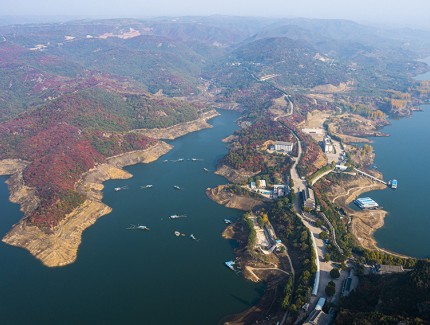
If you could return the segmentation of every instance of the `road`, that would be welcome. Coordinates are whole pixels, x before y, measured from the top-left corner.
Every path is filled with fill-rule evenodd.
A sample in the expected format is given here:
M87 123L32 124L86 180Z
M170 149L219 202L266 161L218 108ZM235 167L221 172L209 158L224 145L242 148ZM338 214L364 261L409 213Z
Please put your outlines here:
M318 287L316 292L317 294L311 298L309 311L313 310L320 296L325 296L325 287L331 279L329 273L332 268L333 268L330 262L325 262L324 258L326 253L326 247L324 242L319 236L319 234L322 230L309 222L302 216L301 201L301 197L300 192L307 187L306 181L301 179L297 171L297 164L299 163L303 153L300 139L296 133L283 123L279 122L285 127L289 129L293 134L297 141L298 147L298 155L291 168L291 177L294 183L294 190L296 194L294 205L296 214L312 234L313 246L316 247L316 254L317 256L315 262L317 264L319 271L319 282L314 284ZM340 286L337 286L337 290L340 290Z

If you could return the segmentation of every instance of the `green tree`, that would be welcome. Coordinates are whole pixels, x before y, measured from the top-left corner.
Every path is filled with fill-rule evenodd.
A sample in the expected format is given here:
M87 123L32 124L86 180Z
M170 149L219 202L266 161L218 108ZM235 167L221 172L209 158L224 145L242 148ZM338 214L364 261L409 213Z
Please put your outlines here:
M335 283L332 281L331 280L327 286L326 285L325 292L328 297L334 296L333 295L335 294L336 290Z
M324 240L328 239L329 237L327 233L328 232L322 231L319 235L320 238Z
M333 268L330 272L330 274L331 278L336 279L340 277L340 272L338 268Z
M329 262L330 260L330 254L328 253L326 253L324 258L325 262Z

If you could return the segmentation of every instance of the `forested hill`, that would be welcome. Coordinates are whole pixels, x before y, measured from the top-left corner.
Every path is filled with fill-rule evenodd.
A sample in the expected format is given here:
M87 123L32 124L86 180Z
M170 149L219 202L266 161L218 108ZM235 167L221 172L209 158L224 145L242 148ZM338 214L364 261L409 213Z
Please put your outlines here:
M378 109L389 111L398 102L401 109L407 108L404 98L411 98L403 92L416 91L412 76L428 69L426 64L417 60L428 54L426 32L412 33L405 30L398 34L344 21L289 19L274 19L212 16L199 17L160 18L143 20L133 19L87 20L59 23L0 26L0 158L18 158L30 162L23 174L26 184L35 188L40 199L40 207L27 219L48 230L84 199L75 190L76 182L83 173L109 156L149 147L155 140L128 132L137 128L160 128L196 119L200 112L214 106L238 106L252 117L264 114L283 93L294 93L298 103L294 117L298 120L313 109L333 109L334 105L305 96L319 87L342 87L342 93L335 95L345 103L341 106L351 110L364 103L368 113ZM419 94L425 97L430 91L427 85L420 85ZM259 80L267 75L272 75L269 84ZM385 99L393 94L397 96L393 102Z
M401 323L414 324L426 324L430 323L430 261L418 261L414 270L403 274L379 275L373 275L365 276L361 279L357 290L350 295L341 305L341 311L336 320L336 324L397 324Z
M83 202L84 197L75 191L75 184L83 173L94 167L96 163L104 162L106 157L144 148L155 143L155 140L128 131L138 128L157 127L164 127L198 118L198 109L189 102L144 94L120 95L95 88L67 94L36 107L21 114L16 118L0 124L0 159L13 158L30 162L23 175L26 185L35 188L40 199L40 206L28 219L33 223L43 228L55 226L64 215Z

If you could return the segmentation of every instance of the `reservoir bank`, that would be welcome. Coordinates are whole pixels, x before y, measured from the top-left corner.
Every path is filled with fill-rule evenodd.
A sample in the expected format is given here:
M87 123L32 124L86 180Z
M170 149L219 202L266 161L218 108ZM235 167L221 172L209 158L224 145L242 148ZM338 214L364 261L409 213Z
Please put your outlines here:
M85 231L76 262L68 266L57 268L47 268L23 249L0 243L0 319L2 324L129 324L133 323L154 324L215 324L226 315L241 312L257 302L264 290L263 286L249 282L227 269L223 263L233 258L234 242L222 238L221 234L225 227L223 219L238 219L243 212L220 206L206 197L205 188L227 183L223 177L213 174L217 161L227 153L227 146L221 140L234 132L238 128L234 121L240 114L222 110L220 116L210 121L214 128L191 133L170 142L174 147L170 152L151 164L140 164L124 168L134 176L127 180L111 180L104 183L103 201L114 210ZM0 233L2 237L22 216L18 205L8 202L9 194L5 183L6 177L1 177L0 188ZM127 230L130 224L147 226L150 231ZM168 219L173 214L187 216L186 218ZM176 230L187 236L174 236ZM150 188L140 189L147 184L154 185ZM199 241L188 238L192 233ZM176 190L173 185L178 185L182 190ZM127 189L115 191L119 186Z
M384 176L384 180L398 179L398 187L395 191L389 188L381 191L374 191L363 193L360 197L371 197L388 212L388 216L384 219L385 225L376 231L374 235L379 247L405 255L421 258L430 258L430 211L427 199L430 193L430 174L428 169L430 165L430 135L428 125L430 125L430 105L422 105L423 112L414 112L410 118L404 118L397 120L390 120L391 125L383 128L383 132L391 135L387 137L381 137L369 138L373 141L372 145L376 154L375 164Z

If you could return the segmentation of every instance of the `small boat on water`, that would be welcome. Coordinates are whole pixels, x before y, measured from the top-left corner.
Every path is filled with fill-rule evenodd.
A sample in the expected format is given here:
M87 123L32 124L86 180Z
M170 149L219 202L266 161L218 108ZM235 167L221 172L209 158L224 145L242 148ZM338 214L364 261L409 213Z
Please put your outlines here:
M175 219L188 217L185 215L175 215L177 214L169 216L169 219Z
M190 236L191 239L196 240L198 239L192 234Z
M224 263L226 264L225 265L230 269L234 271L235 271L234 266L236 263L235 261L228 261Z
M232 221L228 219L224 219L225 224L232 224Z
M178 231L176 231L174 232L175 236L179 236L182 234Z
M393 189L397 189L398 183L399 182L395 179L391 180L388 181L388 186L392 188Z
M154 186L150 184L147 185L141 186L139 187L142 189L146 189L151 188Z
M206 172L208 172L210 171L206 168L204 168L202 169Z
M165 159L167 160L163 160L163 163L166 163L170 160Z
M150 230L147 226L141 225L129 225L131 226L125 229L134 230Z
M115 187L114 189L115 191L119 191L124 190L129 188L126 186L122 186L124 187Z
M174 189L178 190L182 190L182 188L180 186L176 185L172 186L174 187Z

